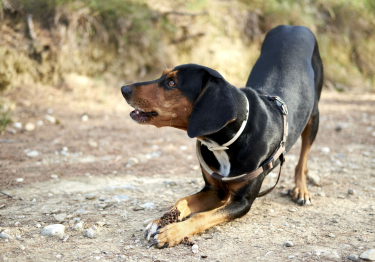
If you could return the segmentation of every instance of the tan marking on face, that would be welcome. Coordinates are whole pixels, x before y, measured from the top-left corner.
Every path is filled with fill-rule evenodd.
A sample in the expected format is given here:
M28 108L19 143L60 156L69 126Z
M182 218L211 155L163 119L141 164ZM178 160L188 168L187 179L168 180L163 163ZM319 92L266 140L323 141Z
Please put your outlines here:
M162 76L163 76L169 73L169 71L170 73L172 69L165 69L164 71L163 69Z
M157 83L153 83L153 84L141 86L134 88L134 93L131 104L134 107L146 112L154 111L158 113L158 116L152 118L146 123L154 125L157 127L170 126L185 130L187 130L189 119L194 105L181 93L181 91L175 88L168 90L162 87L159 87Z

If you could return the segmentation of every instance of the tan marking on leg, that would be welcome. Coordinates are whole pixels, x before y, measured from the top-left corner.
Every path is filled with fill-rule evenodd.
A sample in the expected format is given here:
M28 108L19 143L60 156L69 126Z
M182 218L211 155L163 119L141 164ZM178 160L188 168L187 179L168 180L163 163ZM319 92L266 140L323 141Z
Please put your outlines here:
M179 223L170 224L159 230L160 233L155 236L155 238L158 242L157 246L161 247L168 243L170 247L178 244L182 242L185 237L189 237L221 223L229 221L231 219L226 212L219 212L226 206L222 206L222 207L214 209L210 211L196 214L196 215L189 219Z
M309 138L311 130L312 124L312 116L309 121L301 135L302 141L300 156L298 163L295 169L295 187L292 193L292 198L294 201L298 200L302 201L303 200L309 203L311 199L311 195L309 193L307 189L306 183L307 163L307 159L309 151L311 147Z

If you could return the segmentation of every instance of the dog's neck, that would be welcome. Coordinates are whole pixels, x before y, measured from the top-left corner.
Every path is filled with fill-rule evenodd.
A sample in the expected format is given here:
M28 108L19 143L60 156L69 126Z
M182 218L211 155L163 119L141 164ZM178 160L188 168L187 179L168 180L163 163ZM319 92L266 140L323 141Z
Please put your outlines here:
M237 118L233 121L228 124L217 132L203 137L203 140L206 139L216 142L217 144L221 145L231 140L237 133L240 129L242 124L246 119L248 115L247 108L246 104L249 103L245 94L239 89L233 86L229 85L230 90L237 106Z
M244 131L240 137L228 149L223 151L222 157L227 156L227 160L221 161L224 165L220 163L220 173L225 176L225 173L233 175L242 174L246 172L250 172L258 168L260 164L270 156L280 142L283 130L282 120L278 108L271 102L254 90L247 88L241 89L231 86L232 95L236 102L238 114L236 120L228 124L222 129L215 133L199 138L205 145L204 138L209 143L214 143L221 145L227 142L237 133L246 117L246 103L245 99L248 99L250 110L248 117L248 121ZM269 122L275 122L279 125L270 125ZM220 161L216 153L214 153L219 163ZM280 133L280 138L276 135ZM236 144L237 142L242 144Z

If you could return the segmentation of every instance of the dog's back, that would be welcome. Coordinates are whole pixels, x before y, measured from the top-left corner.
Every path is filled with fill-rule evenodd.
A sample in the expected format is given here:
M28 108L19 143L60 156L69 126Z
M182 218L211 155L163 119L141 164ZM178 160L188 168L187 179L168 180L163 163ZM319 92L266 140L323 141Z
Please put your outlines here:
M317 103L320 96L323 76L322 67L316 40L311 31L305 27L299 26L286 26L282 25L275 28L267 34L261 49L261 54L252 71L247 82L246 86L265 94L269 95L280 96L286 103L290 113L288 117L290 129L297 128L302 130L290 130L287 144L293 145L298 138L310 117L317 107ZM303 123L295 124L302 121Z

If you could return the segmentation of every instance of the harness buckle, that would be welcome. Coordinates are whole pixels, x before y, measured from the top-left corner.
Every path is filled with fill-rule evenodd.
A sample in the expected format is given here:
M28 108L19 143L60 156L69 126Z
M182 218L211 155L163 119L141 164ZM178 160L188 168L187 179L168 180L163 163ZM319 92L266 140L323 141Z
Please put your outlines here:
M276 96L269 96L273 101L277 101L278 103L278 105L283 115L288 115L288 110L286 104L280 97Z

